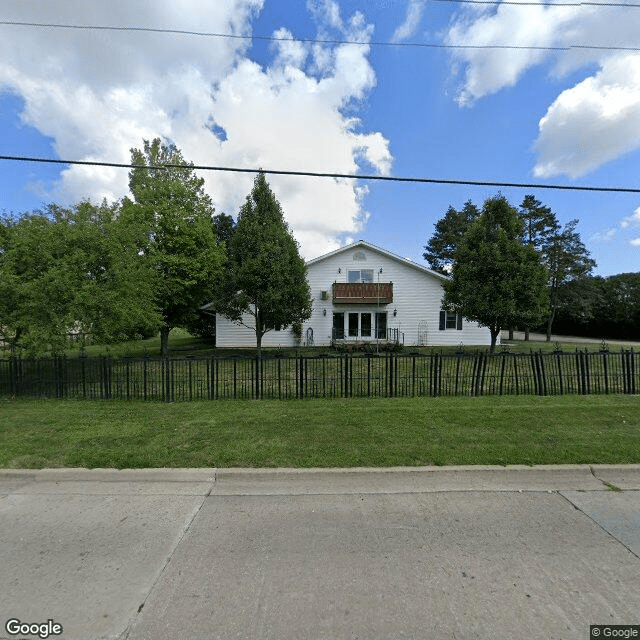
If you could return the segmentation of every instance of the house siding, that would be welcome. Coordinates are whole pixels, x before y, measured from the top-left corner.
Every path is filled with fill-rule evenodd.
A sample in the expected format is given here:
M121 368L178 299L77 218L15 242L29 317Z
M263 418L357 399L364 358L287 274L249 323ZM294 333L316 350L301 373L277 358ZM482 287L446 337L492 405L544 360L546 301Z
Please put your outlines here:
M348 312L365 313L387 312L387 329L397 329L404 334L404 345L430 345L490 345L490 335L488 329L464 318L461 329L439 330L443 291L442 278L426 269L390 254L367 243L360 242L309 262L307 266L307 276L313 301L312 317L303 324L302 341L306 343L307 329L312 328L314 345L329 345L332 339L333 312L344 312L346 320ZM349 269L373 269L374 283L393 283L393 302L386 304L335 304L332 298L332 286L334 282L347 283ZM255 346L255 332L218 316L217 321L217 345L221 347ZM282 347L294 346L294 339L290 327L280 331L269 331L263 338L263 346ZM327 299L322 299L322 291L327 291ZM249 317L244 321L250 325Z

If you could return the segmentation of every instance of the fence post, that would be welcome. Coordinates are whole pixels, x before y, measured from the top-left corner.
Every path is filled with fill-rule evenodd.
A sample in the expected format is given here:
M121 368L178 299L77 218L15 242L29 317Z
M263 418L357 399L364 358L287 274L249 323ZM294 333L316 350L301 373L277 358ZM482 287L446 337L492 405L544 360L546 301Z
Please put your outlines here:
M18 385L17 374L16 359L14 356L10 356L8 361L9 375L9 380L10 396L17 396Z
M473 380L472 384L473 388L473 395L477 396L481 395L481 374L483 363L484 354L480 353L474 356Z
M605 390L605 394L609 393L608 359L608 355L605 350L602 354L603 360L604 380Z
M56 356L54 359L54 378L57 398L64 398L64 386L63 375L62 357Z
M113 358L108 356L107 361L107 373L108 395L108 399L112 399L112 392L113 370Z
M415 355L413 356L412 357L412 396L416 396L416 359Z
M435 354L431 353L429 356L429 397L435 397L435 388L436 390L435 382L435 378L434 369L435 365L434 362L435 358Z
M83 394L83 398L87 399L86 398L86 365L86 355L84 352L80 354L81 372L81 381Z
M456 372L455 376L454 395L456 396L458 395L459 377L459 373L461 361L461 356L460 354L456 354Z
M535 353L531 350L530 355L531 366L533 375L535 392L536 395L540 395L539 388L539 384L538 373L537 373Z
M586 395L586 380L585 376L584 355L582 352L578 352L577 355L578 359L580 390L580 395Z
M277 368L278 388L278 398L281 399L281 360L279 357L277 360Z
M636 391L636 385L635 360L635 353L632 347L629 352L630 386L631 390L630 393L635 395Z
M105 377L106 379L105 368L106 370L105 362L106 356L101 356L99 361L100 379L100 395L101 399L106 399L106 384Z
M625 394L635 394L635 379L633 351L632 349L628 351L623 350L621 354L622 360L623 390Z
M541 350L538 355L539 367L542 395L547 397L547 385L546 374L544 366L544 357Z
M301 355L299 358L299 390L300 398L303 398L305 394L304 375L304 357Z
M394 384L394 356L391 354L388 355L389 371L389 397L394 397L394 391L395 393Z
M233 398L236 399L237 397L237 361L235 358L233 361Z
M344 397L349 397L349 368L350 370L349 363L349 354L345 352L344 361Z
M556 353L556 360L558 373L559 385L559 394L563 396L563 383L562 372L561 359L561 355L560 353Z
M165 402L170 402L170 382L169 365L169 361L167 358L163 358L161 367L162 383L162 400Z

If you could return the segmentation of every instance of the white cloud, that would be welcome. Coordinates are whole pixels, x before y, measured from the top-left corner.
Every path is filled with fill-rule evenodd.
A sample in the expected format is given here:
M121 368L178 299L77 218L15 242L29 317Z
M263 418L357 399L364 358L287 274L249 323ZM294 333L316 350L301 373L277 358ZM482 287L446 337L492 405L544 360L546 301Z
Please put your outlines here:
M631 245L634 246L640 247L640 237L638 238L632 239L630 242Z
M387 141L380 132L363 132L359 120L342 112L348 104L349 111L375 87L376 76L368 60L369 46L313 46L289 40L274 43L272 61L264 68L246 56L249 40L119 32L68 31L10 28L0 43L0 89L16 92L26 101L22 119L53 139L56 152L64 158L128 162L131 147L141 147L143 138L162 136L173 141L194 164L343 173L356 173L362 160L381 173L389 173L392 160ZM59 4L39 0L23 4L0 0L5 19L80 24L140 25L222 33L250 34L253 16L262 8L263 0L230 0L206 4L195 0L139 0L124 5L115 17L104 4L70 0ZM368 217L362 201L367 189L355 181L281 176L268 176L306 258L337 248L344 236L358 232ZM120 197L127 192L128 171L76 166L65 169L55 197L71 203L87 196L95 199ZM218 211L235 214L251 187L253 176L246 174L202 172ZM319 30L339 30L340 39L370 40L372 28L358 12L343 21L338 3L328 0L309 2L309 8L322 20ZM289 30L276 30L276 37L291 38ZM32 51L47 52L34 57Z
M525 70L545 59L550 53L539 49L491 49L482 47L513 45L524 47L542 47L559 46L559 41L576 15L575 9L556 6L524 6L499 4L495 12L473 8L457 17L445 36L445 43L457 47L470 46L456 50L455 57L465 68L464 81L458 95L459 104L466 107L478 99L496 92L505 87L515 85Z
M446 43L453 45L471 45L481 48L459 49L454 54L457 67L463 70L463 79L457 98L460 106L471 106L476 100L518 83L525 71L544 62L552 62L551 73L560 81L568 72L590 65L598 70L591 76L561 92L539 123L539 135L535 144L538 157L534 172L537 177L548 177L563 174L576 178L621 155L640 148L640 133L636 125L640 111L640 54L606 50L607 46L637 48L637 34L640 30L640 12L621 11L617 8L593 5L572 6L499 4L496 9L474 7L459 14L444 37ZM512 45L534 47L529 49L485 49L481 46ZM593 45L606 48L583 48L579 45Z
M605 62L598 73L560 94L539 122L539 135L535 145L539 158L534 170L535 176L544 177L565 174L573 178L583 175L610 160L640 147L640 54L631 54L623 56L615 56Z
M620 224L621 228L627 228L631 226L635 226L640 225L640 207L638 207L632 215L622 220Z
M593 243L600 242L609 242L616 236L617 232L617 228L613 227L601 232L596 232L590 236L589 241Z
M425 0L409 0L406 14L404 22L397 27L392 37L392 42L400 42L409 38L415 33L420 23L423 13L425 4Z

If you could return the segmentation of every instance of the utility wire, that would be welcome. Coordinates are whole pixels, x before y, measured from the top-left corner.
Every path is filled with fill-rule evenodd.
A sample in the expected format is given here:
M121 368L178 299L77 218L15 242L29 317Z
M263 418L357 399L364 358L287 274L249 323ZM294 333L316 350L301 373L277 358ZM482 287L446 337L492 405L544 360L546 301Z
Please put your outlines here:
M115 26L81 25L9 21L0 21L0 25L9 26L108 31L158 33L245 40L257 40L281 42L295 42L317 44L339 45L348 44L362 46L378 46L439 49L481 49L530 50L560 51L583 50L624 51L640 51L640 47L617 46L611 45L586 45L582 44L565 46L503 45L489 44L485 45L428 43L377 41L366 41L331 39L298 38L291 36L270 36L230 34L161 28L125 26L121 27ZM464 2L480 4L492 4L483 0L434 0L442 2ZM542 6L581 6L569 3L565 5L555 4L546 4ZM605 6L626 6L640 7L640 5L621 5L613 4ZM588 5L603 6L599 3L580 3ZM537 3L529 3L524 6L541 6ZM523 4L515 1L510 4Z
M505 5L545 7L553 7L557 6L566 7L580 7L584 6L593 7L617 7L640 8L640 4L611 2L595 2L591 1L579 2L544 2L526 1L520 2L516 0L427 0L430 2L436 2L458 4L495 5Z
M0 155L0 160L73 165L109 167L133 169L144 169L150 171L172 169L189 169L203 171L213 171L257 174L261 172L265 174L327 178L332 178L410 183L446 184L453 185L482 186L557 190L624 193L640 193L640 188L564 185L536 183L518 183L506 182L408 177L318 172L249 168L185 164L166 164L154 166L122 163L53 159L36 157L14 156Z

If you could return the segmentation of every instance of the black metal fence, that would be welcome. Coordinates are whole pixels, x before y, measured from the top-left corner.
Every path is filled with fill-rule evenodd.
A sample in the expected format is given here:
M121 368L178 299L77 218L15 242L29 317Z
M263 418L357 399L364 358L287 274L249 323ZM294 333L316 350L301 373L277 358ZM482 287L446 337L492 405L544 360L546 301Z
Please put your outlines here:
M0 361L0 397L37 397L174 401L263 398L267 399L357 397L460 396L498 395L637 394L640 381L640 359L634 350L625 350L618 353L577 351L573 353L487 354L352 354L266 358L192 358L165 360L100 357L33 359L11 358Z

